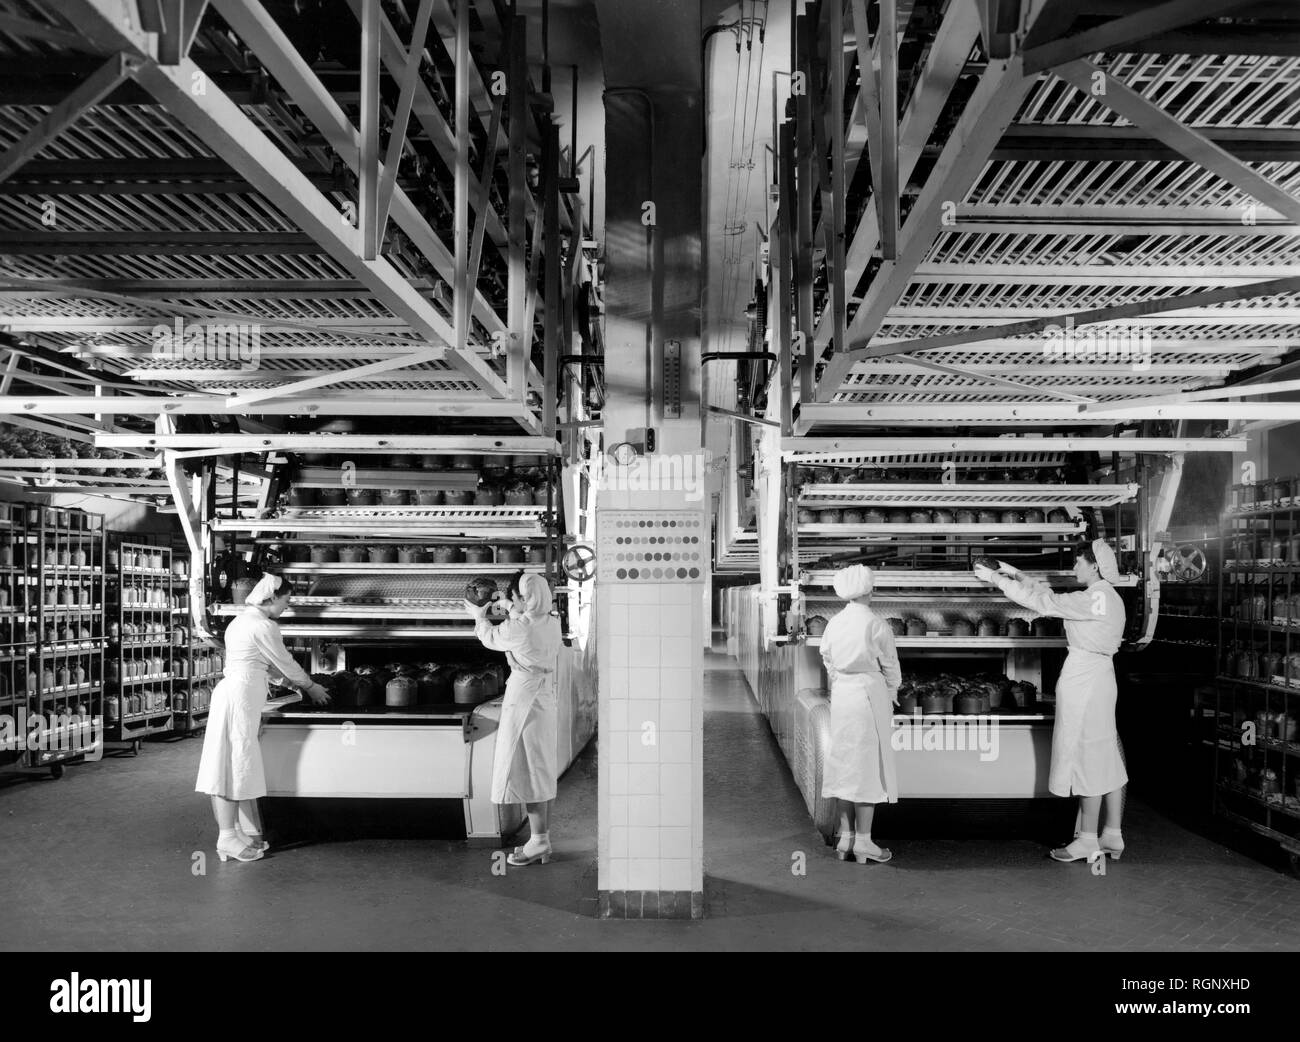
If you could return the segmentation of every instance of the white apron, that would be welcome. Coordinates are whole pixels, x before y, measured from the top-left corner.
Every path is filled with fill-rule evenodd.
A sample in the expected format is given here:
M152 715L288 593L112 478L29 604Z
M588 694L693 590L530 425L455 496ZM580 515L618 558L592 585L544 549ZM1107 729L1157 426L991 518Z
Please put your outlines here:
M518 663L513 654L506 652L511 669L506 688L496 741L490 799L495 804L543 803L556 797L557 714L554 671L528 671Z
M1111 656L1071 648L1056 686L1056 710L1049 777L1049 790L1057 796L1100 796L1122 787L1128 780L1120 749L1115 717L1117 686Z
M836 673L830 692L830 744L823 767L822 796L858 803L895 803L899 797L892 739L894 705L883 675L879 673Z
M212 693L195 791L237 801L257 799L266 795L266 784L259 738L262 710L266 703L268 691L267 672L254 670L233 672L227 671Z

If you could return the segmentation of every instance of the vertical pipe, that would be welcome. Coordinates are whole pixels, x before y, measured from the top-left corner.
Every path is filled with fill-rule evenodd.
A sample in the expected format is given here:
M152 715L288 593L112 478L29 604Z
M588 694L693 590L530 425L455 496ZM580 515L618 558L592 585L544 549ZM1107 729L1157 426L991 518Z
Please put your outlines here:
M558 179L559 169L559 126L553 123L547 126L543 152L544 218L544 312L543 431L548 437L554 433L556 420L557 359L559 349L561 300Z
M577 147L578 105L579 70L578 65L574 63L571 67L572 76L571 117L570 167L569 176L573 178L577 177L578 152Z
M832 205L828 239L829 253L828 259L834 343L835 352L844 351L847 314L845 275L845 186L844 182L845 150L844 96L845 70L843 39L843 0L830 0L830 38L828 46L830 105L831 168L830 173Z
M811 93L813 86L812 66L808 56L813 25L810 16L800 15L795 20L796 69L802 74L803 88L797 97L795 161L797 165L796 182L797 197L794 224L796 255L795 273L796 285L796 322L798 331L803 335L803 356L800 362L799 399L801 403L812 400L815 389L814 379L816 358L812 261L814 228L812 217L814 164L812 159L813 141L812 129L813 111Z
M361 143L359 162L359 209L358 219L363 260L375 260L378 255L380 231L378 224L379 174L379 73L380 63L379 0L362 0L361 23L361 81L360 85Z
M456 155L454 177L454 328L457 350L467 350L472 292L469 284L469 213L470 167L469 81L470 65L469 42L469 0L456 0L455 77L455 117Z
M773 312L776 325L780 396L780 419L782 436L789 437L793 432L793 405L791 331L791 305L793 282L791 221L794 195L791 183L794 171L793 152L794 131L791 124L783 123L777 136L778 147L776 169L778 192L776 231L770 242L777 305Z
M877 209L881 230L881 255L884 260L896 260L899 205L897 72L896 0L880 0L879 48L881 64L880 90L882 155L880 166L881 173L880 198Z
M526 402L529 336L526 301L528 282L526 250L526 195L528 191L526 168L527 69L526 60L526 18L516 17L510 20L509 67L507 84L509 113L508 130L508 212L507 216L508 304L507 325L510 337L507 354L507 384L512 399Z

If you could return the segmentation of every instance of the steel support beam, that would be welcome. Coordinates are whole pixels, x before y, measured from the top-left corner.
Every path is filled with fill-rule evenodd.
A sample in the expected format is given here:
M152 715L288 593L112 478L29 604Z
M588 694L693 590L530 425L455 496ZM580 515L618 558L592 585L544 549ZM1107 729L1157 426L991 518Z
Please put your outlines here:
M96 434L95 445L102 448L140 448L155 451L162 449L183 450L191 457L229 455L235 453L298 452L401 453L501 455L505 454L552 455L559 453L554 438L541 436L439 435L347 435L274 433L265 435L230 434Z
M113 54L94 73L40 119L38 123L0 155L0 183L7 178L31 157L41 152L71 125L131 75L132 63L124 54Z
M215 6L276 80L323 135L348 168L357 174L361 135L325 86L258 0L215 0ZM393 190L392 217L448 285L454 283L454 257L413 202L399 186ZM505 327L482 294L476 296L474 316L491 332ZM449 323L445 340L450 344L455 337ZM399 43L393 42L398 57L405 58ZM381 17L381 35L384 31L387 21Z
M1025 73L1033 74L1098 52L1123 50L1125 45L1180 28L1189 24L1215 18L1251 4L1255 0L1167 0L1125 16L1112 19L1084 32L1053 40L1025 50L1023 54Z
M800 417L813 430L819 425L864 425L948 428L967 425L1042 424L1073 426L1107 425L1143 420L1171 420L1186 419L1215 420L1292 418L1300 423L1300 403L1243 403L1191 402L1166 405L1142 405L1129 402L1108 404L1104 415L1098 414L1095 407L1068 403L941 402L933 404L853 404L847 403L807 404Z
M380 0L362 0L360 57L360 149L358 159L358 224L362 260L373 261L379 256L382 229L379 222L379 183L381 177L379 151L380 88L379 32ZM456 338L452 344L458 349L463 346L463 340Z
M899 172L897 92L898 80L898 46L896 24L896 0L880 0L880 19L877 48L881 59L881 78L879 95L881 108L881 157L878 208L881 233L881 256L886 261L896 260L899 222ZM846 233L840 229L841 238Z
M1246 451L1248 443L1246 438L1077 437L1061 437L1020 435L1008 437L960 437L952 438L916 436L848 437L799 437L781 439L781 453L786 458L799 454L816 453L827 455L885 455L938 453L1069 452L1127 453L1210 452L1240 453Z
M1054 68L1053 73L1088 97L1094 98L1179 153L1187 159L1233 184L1248 196L1271 208L1292 222L1300 222L1300 199L1279 187L1196 130L1188 127L1116 78L1087 61L1079 60ZM1093 87L1100 83L1102 90L1098 94Z
M386 224L409 126L409 120L417 87L420 83L420 66L434 0L420 0L405 69L400 78L401 85L398 104L395 112L378 191L377 223L381 233Z
M526 209L527 183L526 179L528 76L526 45L527 20L521 16L510 19L507 85L508 112L507 172L508 176L507 251L508 341L506 359L506 381L510 397L522 402L527 398L527 371L531 364L527 346L531 340L531 330L526 328L528 290Z
M971 183L978 175L994 145L1012 119L1036 81L1022 74L1018 56L1005 61L990 61L913 208L901 236L897 261L883 261L849 327L846 342L831 357L816 392L817 401L829 401L852 365L852 348L871 342L941 229L945 213L966 195Z
M844 353L845 363L837 378L842 382L855 360L886 357L1016 336L1038 334L1053 326L1059 329L1095 324L1116 322L1257 297L1281 295L1300 292L1300 277L1291 277L1120 305L995 325L941 336L873 345ZM1238 319L1251 314L1244 312Z
M521 422L532 418L526 406L512 401L467 399L465 395L434 396L417 394L389 395L351 395L332 397L308 397L284 401L273 401L242 408L224 398L202 395L175 397L125 395L112 401L116 410L136 415L337 415L481 417L512 419ZM0 416L12 417L47 416L85 417L105 408L106 400L98 397L65 395L37 396L11 394L0 398ZM95 424L86 424L92 429L98 429Z

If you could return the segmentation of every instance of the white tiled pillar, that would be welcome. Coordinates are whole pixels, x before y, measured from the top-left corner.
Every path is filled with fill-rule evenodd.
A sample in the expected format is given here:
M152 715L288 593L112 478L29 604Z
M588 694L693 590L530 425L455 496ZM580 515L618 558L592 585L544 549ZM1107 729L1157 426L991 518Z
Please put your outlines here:
M705 623L701 583L708 581L706 566L692 580L622 582L604 563L597 574L596 620L599 675L599 907L602 916L617 918L699 918L703 913L703 649L699 634ZM597 526L602 530L611 511L635 511L649 520L662 510L697 514L703 558L708 558L708 519L704 504L677 492L605 491L598 498Z

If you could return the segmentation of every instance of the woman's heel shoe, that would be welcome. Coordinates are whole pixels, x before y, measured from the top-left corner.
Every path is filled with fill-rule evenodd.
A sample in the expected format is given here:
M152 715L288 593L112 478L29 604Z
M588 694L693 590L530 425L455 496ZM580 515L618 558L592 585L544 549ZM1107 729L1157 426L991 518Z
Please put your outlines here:
M836 846L835 851L837 859L841 861L848 861L853 858L852 849L854 842L854 833L842 834Z
M1108 856L1115 861L1119 861L1125 847L1122 839L1118 845L1107 843L1100 843L1100 849L1104 856Z
M233 849L217 847L217 852L219 859L223 863L232 858L240 862L249 862L258 860L263 857L263 851L254 847L241 845L238 849Z
M1050 853L1050 857L1058 862L1069 863L1081 860L1090 861L1099 856L1104 856L1104 850L1099 846L1086 845L1076 839L1065 847L1053 849Z
M250 846L263 852L264 853L269 851L269 843L264 840L262 833L247 833L246 837Z
M523 846L516 848L507 858L507 862L510 866L521 867L536 863L547 864L551 859L552 851L549 847L530 856L524 853Z
M878 853L859 846L855 842L852 852L853 859L859 864L864 864L871 862L882 864L889 862L892 858L892 851L887 848L878 848Z

